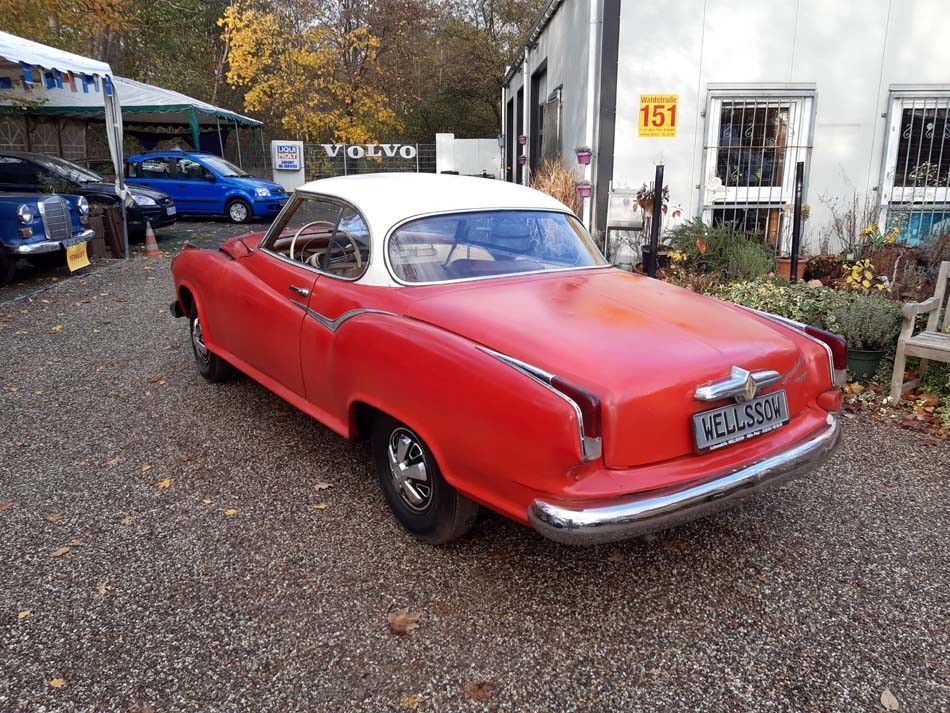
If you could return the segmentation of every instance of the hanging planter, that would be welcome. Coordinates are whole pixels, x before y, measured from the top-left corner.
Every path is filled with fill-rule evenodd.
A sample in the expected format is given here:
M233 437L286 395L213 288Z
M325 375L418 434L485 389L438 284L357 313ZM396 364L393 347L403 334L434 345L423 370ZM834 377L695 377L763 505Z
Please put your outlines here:
M527 157L523 155L521 155L517 157L517 162L519 166L523 166L525 165L527 161Z
M519 135L518 139L518 143L521 145L526 145L527 143L527 136L525 135Z
M586 181L582 181L577 183L576 189L579 196L583 199L589 198L592 194L592 187L590 183Z
M578 163L582 165L589 165L592 157L592 151L590 147L582 146L575 149Z

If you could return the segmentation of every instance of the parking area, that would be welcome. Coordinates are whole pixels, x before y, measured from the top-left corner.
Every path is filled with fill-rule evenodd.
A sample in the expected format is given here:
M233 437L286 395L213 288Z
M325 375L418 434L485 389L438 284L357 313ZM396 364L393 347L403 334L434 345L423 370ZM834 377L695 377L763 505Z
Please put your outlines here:
M0 534L0 710L217 711L685 711L878 711L888 690L903 711L947 711L950 699L950 445L860 417L846 419L845 442L833 460L814 475L724 514L641 541L588 549L566 549L500 517L484 512L469 537L441 549L417 544L392 519L377 487L367 446L344 441L245 377L223 385L208 384L194 370L186 324L170 317L170 255L186 239L207 248L242 229L209 221L182 223L159 234L164 256L109 263L67 280L33 275L0 292ZM403 608L419 615L416 628L404 635L392 634L387 617Z

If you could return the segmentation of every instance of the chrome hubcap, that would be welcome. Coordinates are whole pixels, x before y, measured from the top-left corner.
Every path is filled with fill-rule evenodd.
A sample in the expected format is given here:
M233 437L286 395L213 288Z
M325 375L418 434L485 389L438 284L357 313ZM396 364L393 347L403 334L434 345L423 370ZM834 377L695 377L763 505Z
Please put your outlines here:
M244 222L247 218L247 209L242 203L233 203L229 209L230 217L237 222Z
M200 321L197 317L195 317L192 329L192 339L196 355L202 362L207 362L209 358L210 353L203 340L203 336Z
M415 434L402 428L395 429L389 438L388 455L394 485L403 502L411 509L417 512L423 511L431 504L432 490L427 471L424 452Z

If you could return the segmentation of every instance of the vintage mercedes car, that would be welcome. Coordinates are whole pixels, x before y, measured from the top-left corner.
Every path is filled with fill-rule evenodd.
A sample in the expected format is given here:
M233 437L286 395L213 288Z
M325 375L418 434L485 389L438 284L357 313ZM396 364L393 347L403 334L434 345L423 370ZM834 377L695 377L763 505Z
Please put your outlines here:
M346 438L370 437L380 486L391 510L408 531L426 543L444 543L466 532L484 505L563 543L596 543L633 537L696 517L811 470L829 456L839 441L839 380L845 369L847 344L835 335L703 296L607 265L579 220L563 204L537 191L503 182L454 176L378 174L323 179L300 187L267 231L231 238L214 251L187 247L173 259L174 315L188 317L197 369L210 381L225 380L236 368Z

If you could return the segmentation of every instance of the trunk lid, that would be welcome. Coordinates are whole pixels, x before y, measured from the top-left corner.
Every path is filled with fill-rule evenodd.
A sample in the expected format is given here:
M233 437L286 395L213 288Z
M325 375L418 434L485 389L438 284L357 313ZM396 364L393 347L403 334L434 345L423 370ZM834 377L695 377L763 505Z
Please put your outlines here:
M659 281L613 269L596 269L575 272L508 278L421 288L407 315L461 335L477 343L540 368L592 391L602 400L604 460L609 467L630 467L694 453L690 415L721 405L694 400L695 387L727 377L733 364L749 370L774 369L787 378L808 366L802 359L802 340L794 332L738 308ZM806 390L781 383L764 391L786 388L791 417L807 404Z

